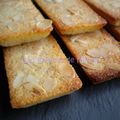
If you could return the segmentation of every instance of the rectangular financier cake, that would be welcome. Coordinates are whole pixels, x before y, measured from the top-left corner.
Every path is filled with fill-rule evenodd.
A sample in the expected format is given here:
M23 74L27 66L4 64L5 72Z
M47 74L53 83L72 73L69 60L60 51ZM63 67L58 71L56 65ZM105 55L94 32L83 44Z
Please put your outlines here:
M22 108L46 101L68 94L74 91L79 89L82 85L82 83L78 77L75 71L69 63L67 59L63 53L55 40L52 36L49 36L49 37L42 39L39 41L22 45L6 48L4 48L4 52L5 64L8 80L10 93L11 103L13 108Z
M88 33L71 36L61 36L64 42L71 52L74 55L78 62L86 73L90 79L94 84L100 83L114 78L120 77L120 44L108 33L104 30L99 30L99 31Z
M36 9L31 0L0 0L0 45L3 46L11 46L20 44L32 41L39 40L41 39L39 38L43 38L49 35L52 30L52 21L44 18L43 17L40 12Z
M109 23L115 26L120 26L120 0L83 0L85 1L97 12L107 20L109 21Z
M68 35L81 33L93 31L102 28L106 23L106 21L93 11L84 1L80 0L35 0L36 2L47 16L53 20L53 23L56 28L61 34Z

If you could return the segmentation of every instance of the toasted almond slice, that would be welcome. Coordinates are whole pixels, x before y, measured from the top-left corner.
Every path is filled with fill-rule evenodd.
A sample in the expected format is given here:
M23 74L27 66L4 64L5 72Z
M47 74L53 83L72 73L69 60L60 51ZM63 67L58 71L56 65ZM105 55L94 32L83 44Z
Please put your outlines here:
M73 16L69 15L63 15L63 17L61 19L62 23L66 24L64 25L72 26L78 24L75 20L75 18Z
M103 70L105 66L104 65L101 61L100 63L100 59L87 57L88 56L84 56L79 59L81 61L79 61L81 65L85 67L86 68L96 70Z
M18 72L20 73L18 74L13 82L13 87L15 88L17 88L22 85L20 84L23 84L24 74L22 72Z
M103 58L107 57L108 53L108 51L106 51L106 50L102 48L98 49L99 48L94 48L92 49L88 49L87 53L86 54L92 57L99 58Z
M55 79L49 78L50 79L46 79L43 84L43 89L44 87L45 91L49 92L53 90L56 86L57 85L57 81Z
M50 27L51 27L52 21L48 20L44 20L42 21L37 21L36 23L37 27L44 28L42 29L46 29Z
M71 78L75 78L75 72L72 67L68 66L67 67L65 63L62 63L59 67L59 69L63 76L64 77L68 80L70 79L71 81Z
M73 36L70 38L72 42L79 42L80 45L84 47L88 47L89 43L89 41L88 40L80 39L80 36L78 35L74 35L76 36Z

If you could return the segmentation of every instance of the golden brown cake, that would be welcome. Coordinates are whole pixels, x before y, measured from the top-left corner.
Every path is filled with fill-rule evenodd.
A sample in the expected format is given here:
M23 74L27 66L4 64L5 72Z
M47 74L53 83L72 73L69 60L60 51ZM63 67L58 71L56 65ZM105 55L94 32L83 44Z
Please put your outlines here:
M120 0L83 0L85 1L97 12L103 17L107 20L108 20L109 23L115 26L120 26Z
M105 81L110 80L114 78L120 77L120 44L108 33L104 30L100 30L94 32L82 34L71 36L61 36L63 40L66 45L78 62L90 79L94 84L100 83Z
M4 48L4 51L5 65L8 79L10 94L11 103L13 108L22 108L30 106L56 98L70 93L81 88L82 84L75 71L71 65L69 63L56 41L52 36L49 36L49 37L42 39L39 41L22 45L12 47Z
M75 34L88 32L97 30L103 27L106 23L106 21L102 18L89 7L84 1L80 0L35 0L36 2L47 16L53 20L53 23L56 29L62 34L66 35L71 35Z
M44 18L43 17L40 12L36 9L31 0L0 0L0 45L3 46L8 47L6 46L11 46L20 44L33 41L40 40L40 38L44 38L48 36L52 30L52 21Z

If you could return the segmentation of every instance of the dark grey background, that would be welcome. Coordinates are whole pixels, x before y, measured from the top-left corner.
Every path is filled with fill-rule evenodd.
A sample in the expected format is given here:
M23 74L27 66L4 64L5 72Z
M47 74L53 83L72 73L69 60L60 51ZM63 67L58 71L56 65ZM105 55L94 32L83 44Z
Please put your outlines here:
M5 71L3 61L4 61L3 56L2 48L0 48L0 120L120 120L120 79L116 79L109 81L106 82L99 85L92 85L88 79L85 74L76 62L72 64L76 70L79 76L82 80L84 84L83 88L80 90L71 94L54 100L25 109L13 110L10 105L9 100L9 96L8 85ZM61 47L67 57L73 57L62 42L58 35L54 32L52 33L57 40Z

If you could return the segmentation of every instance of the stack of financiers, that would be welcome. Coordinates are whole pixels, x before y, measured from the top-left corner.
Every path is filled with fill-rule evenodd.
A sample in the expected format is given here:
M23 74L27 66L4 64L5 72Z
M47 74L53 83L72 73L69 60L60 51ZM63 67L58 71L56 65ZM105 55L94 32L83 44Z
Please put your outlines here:
M110 9L108 5L106 4L113 3L111 6L115 4L117 6L116 4L120 3L120 0L88 0L82 1L84 0L35 0L38 5L45 14L52 20L54 25L57 32L60 36L67 47L71 52L78 62L86 74L94 84L100 83L115 78L120 77L120 46L118 42L105 30L102 28L107 24L106 20L101 17L94 11L88 5L85 1L87 1L89 2L87 3L92 3L92 1L96 2L96 4L101 3L101 4L100 8L104 8L105 7L101 7L102 5L104 6L108 6L109 10ZM114 25L118 26L120 23L120 13L117 17L116 20L112 22ZM102 3L99 1L103 1ZM120 8L119 10L116 12L120 11Z
M4 50L4 54L6 71L8 79L10 94L11 103L13 108L22 108L53 99L70 93L81 88L82 84L73 67L69 63L67 59L62 51L56 41L50 33L52 30L52 20L55 27L55 29L78 62L90 79L94 84L98 83L118 77L120 77L120 47L118 42L108 33L103 29L107 22L90 8L83 0L35 0L42 10L51 20L45 19L41 14L35 7L31 1L32 0L11 0L0 0L0 45L6 47Z
M107 28L111 33L112 34L114 35L116 39L120 41L120 0L85 0L85 2L89 4L93 9L107 20L109 24L107 27Z
M10 97L10 101L13 108L22 108L30 106L62 96L70 93L81 88L82 84L81 80L80 80L72 66L68 63L67 59L62 51L56 41L50 33L52 30L52 21L45 19L37 9L36 9L31 0L0 0L0 45L4 47L4 55L6 71L9 85Z

